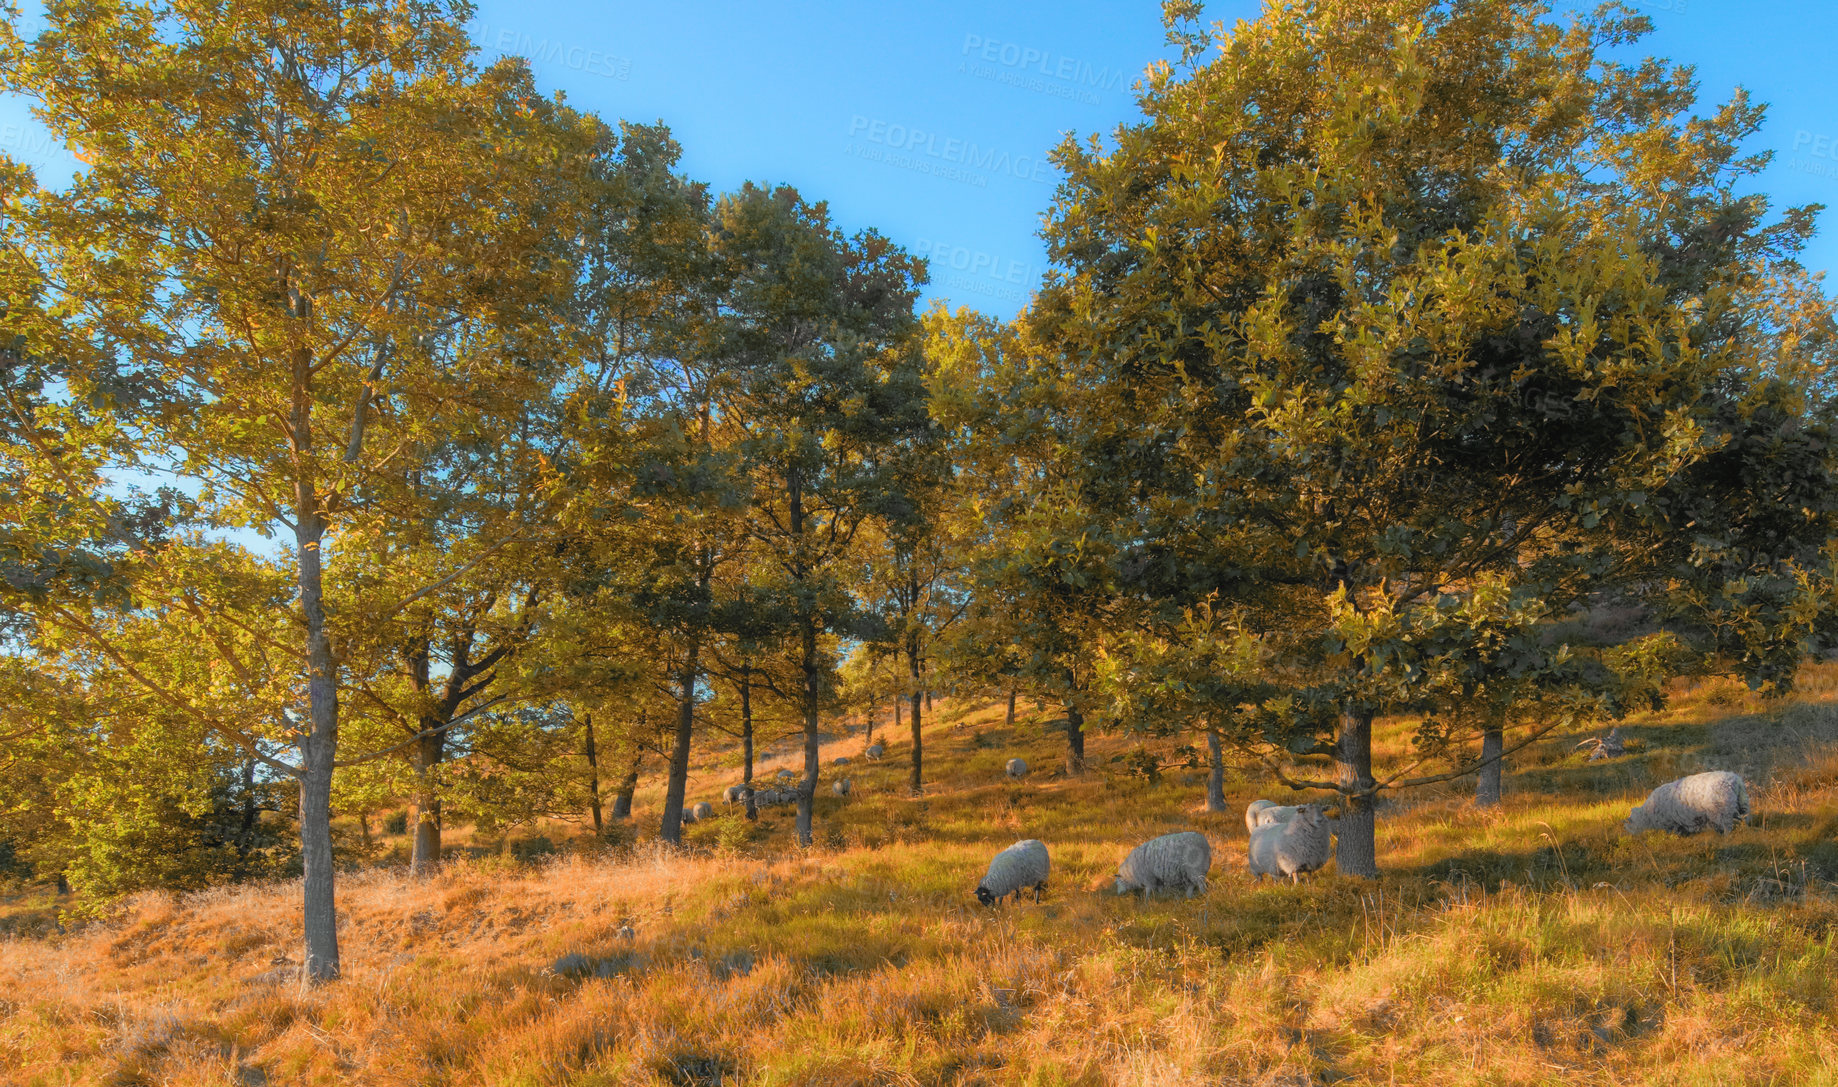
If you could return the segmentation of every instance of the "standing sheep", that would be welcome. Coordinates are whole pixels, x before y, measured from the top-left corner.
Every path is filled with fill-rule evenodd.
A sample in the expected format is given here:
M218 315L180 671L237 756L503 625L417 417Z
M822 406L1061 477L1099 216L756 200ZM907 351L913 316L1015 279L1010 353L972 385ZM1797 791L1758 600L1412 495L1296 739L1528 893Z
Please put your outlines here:
M692 810L695 820L700 821L712 817L713 813L713 808L708 802L700 802L695 804Z
M725 791L724 796L725 803L732 804L744 802L749 786L742 784L729 786Z
M876 743L868 746L865 752L865 757L871 761L878 761L884 756L885 750L884 745Z
M1048 878L1050 863L1046 846L1038 839L1019 840L993 857L985 876L975 891L978 902L986 906L994 905L1009 895L1017 895L1031 886L1037 903L1040 899Z
M1118 895L1140 890L1146 899L1159 890L1185 891L1186 897L1206 892L1211 860L1211 845L1202 833L1187 831L1160 836L1140 845L1130 852L1119 867L1115 888Z
M1648 830L1661 830L1683 835L1691 835L1711 827L1724 834L1730 833L1737 823L1746 821L1751 809L1744 781L1739 775L1728 771L1710 771L1684 777L1662 785L1652 791L1643 804L1634 807L1623 826L1629 834L1638 834Z
M1009 778L1018 780L1026 776L1028 772L1027 764L1020 757L1009 759L1006 765L1006 773Z
M1320 869L1331 856L1330 825L1316 805L1301 805L1290 820L1260 825L1251 832L1248 854L1248 863L1251 874L1260 880L1264 876L1289 876L1294 884L1299 874Z
M786 782L791 781L794 777L793 771L787 768L780 768L776 773L777 779L782 782Z
M851 787L850 779L846 778L842 778L833 782L832 786L832 790L835 795L839 797L845 797L849 795Z
M850 765L852 760L848 757L836 757L833 761L833 765L840 766L845 766Z

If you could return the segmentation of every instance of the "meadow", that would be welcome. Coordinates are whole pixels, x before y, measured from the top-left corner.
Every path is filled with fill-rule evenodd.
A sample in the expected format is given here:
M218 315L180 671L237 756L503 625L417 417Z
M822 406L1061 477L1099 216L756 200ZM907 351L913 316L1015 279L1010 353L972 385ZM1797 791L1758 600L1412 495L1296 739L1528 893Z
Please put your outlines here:
M1390 797L1380 812L1380 880L1347 880L1330 867L1297 885L1252 882L1244 870L1242 806L1255 797L1294 798L1248 770L1227 778L1231 812L1207 814L1199 768L1170 768L1154 781L1111 759L1136 749L1131 738L1094 733L1086 775L1056 773L1065 741L1050 713L1027 713L1005 728L1002 705L940 705L926 740L934 783L920 800L906 796L903 736L888 732L885 761L862 762L863 735L838 733L823 756L851 755L854 795L819 799L816 847L797 849L786 807L751 825L731 811L687 829L688 849L667 851L651 838L662 782L643 783L633 826L611 845L558 823L508 843L471 840L460 827L444 875L417 883L392 863L350 870L339 882L343 980L310 988L298 976L298 884L226 887L186 896L141 895L105 921L58 932L44 892L8 901L0 970L0 1082L28 1087L74 1084L630 1085L1073 1084L1838 1084L1838 665L1811 665L1793 697L1769 703L1726 681L1675 684L1668 708L1624 722L1629 754L1593 764L1571 749L1586 733L1555 735L1515 759L1500 810L1475 809L1469 779ZM1620 820L1653 784L1709 766L1746 774L1757 814L1729 837L1627 837ZM1215 849L1211 893L1191 900L1141 901L1104 894L1119 859L1140 840L1183 827L1206 831ZM1055 865L1046 901L983 909L971 895L991 853L1022 836L1046 840ZM711 751L692 769L691 799L713 799L736 776L734 752ZM1377 745L1380 759L1405 752L1407 723L1388 722ZM1021 784L1001 772L1016 753L1036 768Z

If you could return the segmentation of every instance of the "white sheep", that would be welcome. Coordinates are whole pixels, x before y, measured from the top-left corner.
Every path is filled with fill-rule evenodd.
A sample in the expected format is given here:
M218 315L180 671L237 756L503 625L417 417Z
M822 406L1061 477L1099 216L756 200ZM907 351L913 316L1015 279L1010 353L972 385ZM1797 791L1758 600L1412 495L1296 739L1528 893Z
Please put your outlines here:
M1187 897L1206 892L1212 854L1209 841L1202 833L1187 831L1160 836L1140 845L1130 852L1119 867L1115 887L1117 895L1139 891L1151 898L1158 889L1184 891Z
M1300 806L1280 806L1269 800L1259 799L1252 802L1246 809L1245 819L1248 832L1254 831L1260 826L1285 822L1294 817Z
M1046 846L1039 840L1029 839L1017 842L996 854L975 893L979 902L986 906L993 905L1010 895L1018 896L1023 890L1032 887L1037 903L1047 882L1050 864Z
M838 766L845 766L850 765L852 760L847 756L833 758L833 765Z
M746 798L746 794L751 786L744 784L728 786L724 794L724 801L728 804L742 803Z
M1024 759L1017 757L1009 759L1006 765L1006 775L1012 779L1019 779L1025 777L1029 771Z
M866 758L871 761L878 761L884 756L885 750L884 745L876 743L868 746L865 752Z
M1711 771L1692 775L1663 784L1651 792L1644 803L1634 807L1623 826L1628 833L1637 834L1649 830L1661 830L1683 835L1695 834L1708 827L1727 835L1737 823L1746 821L1751 809L1744 781L1738 774L1728 771Z
M693 809L685 809L681 811L679 821L681 825L686 826L695 823L697 819Z
M1317 805L1300 805L1293 817L1286 821L1261 824L1251 832L1248 853L1248 863L1251 874L1261 880L1262 876L1289 876L1295 883L1299 874L1320 869L1331 856L1330 826Z
M835 795L839 797L845 797L849 795L851 787L850 779L846 778L842 778L833 782L832 786L832 790Z
M788 768L780 768L776 773L777 779L782 782L791 781L795 776L792 770Z
M708 802L699 802L693 806L692 812L695 820L700 821L712 817L713 813L713 808Z

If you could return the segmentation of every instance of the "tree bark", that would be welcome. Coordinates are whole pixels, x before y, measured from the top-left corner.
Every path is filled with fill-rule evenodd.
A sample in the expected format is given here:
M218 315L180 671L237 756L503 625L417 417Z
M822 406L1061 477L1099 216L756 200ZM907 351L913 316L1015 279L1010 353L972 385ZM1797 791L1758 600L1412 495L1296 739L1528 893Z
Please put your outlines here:
M902 726L902 696L896 693L893 700L893 729L897 732Z
M1502 795L1503 760L1503 730L1496 726L1484 730L1481 756L1484 762L1479 771L1476 792L1476 804L1482 807L1495 807L1501 803Z
M633 798L640 774L643 758L643 750L634 755L629 771L616 790L612 811L612 818L616 820L630 819L631 815ZM643 720L641 713L641 729Z
M1018 684L1011 684L1007 699L1005 727L1012 727L1015 719L1018 690Z
M428 878L438 874L441 862L441 804L436 772L444 756L445 730L428 735L427 721L423 719L423 733L413 748L416 788L415 796L416 816L410 866L411 876Z
M752 785L755 771L754 728L750 700L750 668L743 665L740 690L743 732L743 798L746 818L750 821L757 821L758 812L753 793Z
M906 649L909 668L909 677L912 683L910 713L911 769L909 787L913 796L920 796L923 792L923 767L922 704L921 685L923 672L920 647L917 630L908 633ZM912 586L913 599L918 598L916 581ZM929 702L924 704L929 709Z
M1338 825L1336 858L1338 870L1342 875L1370 878L1377 877L1373 796L1365 792L1374 785L1371 769L1371 711L1348 706L1342 713L1335 758L1339 787L1343 797L1342 812Z
M251 757L244 761L242 768L242 807L239 833L236 847L238 859L236 869L237 878L242 878L246 875L247 861L252 849L257 818L257 807L255 791L255 779L256 761ZM360 816L360 823L364 832L364 842L366 846L370 845L367 821Z
M813 805L819 770L819 683L815 621L807 613L801 620L801 664L803 675L803 708L805 719L805 775L798 787L799 794L796 823L799 845L808 848L813 842Z
M1083 772L1085 767L1084 759L1085 751L1083 728L1083 714L1069 701L1065 706L1067 722L1068 751L1066 764L1068 773L1079 774Z
M802 687L801 697L805 731L805 778L799 785L796 824L799 845L808 849L813 843L813 806L819 771L819 674L817 650L817 617L806 604L806 610L799 616ZM802 590L811 576L804 553L806 529L802 498L802 480L797 468L788 471L788 527L797 551L793 564L793 579Z
M678 713L673 745L669 764L660 832L660 838L672 844L680 844L682 837L681 817L684 806L687 772L694 722L695 686L699 673L699 642L692 638L689 644L683 669L678 676Z
M1207 811L1212 812L1223 812L1227 810L1223 788L1224 772L1223 745L1218 730L1209 728L1207 734L1209 757L1209 770L1207 790Z
M596 837L603 834L603 821L595 733L591 714L584 714L583 718L584 736L584 756L587 763L589 776L589 797L591 814Z
M322 545L326 525L316 491L311 410L313 403L312 370L314 359L310 346L294 349L289 427L294 467L294 523L296 534L296 576L306 644L308 722L300 740L300 835L303 870L303 924L306 976L313 982L331 981L340 976L341 966L336 927L334 862L330 824L330 797L339 723L337 664L326 627L323 590ZM310 320L310 300L301 292L293 305L300 320Z

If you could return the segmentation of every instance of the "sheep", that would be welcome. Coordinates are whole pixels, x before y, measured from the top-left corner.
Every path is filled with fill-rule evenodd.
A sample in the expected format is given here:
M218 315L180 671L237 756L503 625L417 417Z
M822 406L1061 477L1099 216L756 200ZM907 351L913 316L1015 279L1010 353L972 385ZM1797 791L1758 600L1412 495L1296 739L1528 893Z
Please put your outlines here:
M687 826L695 823L697 819L693 809L686 809L680 812L679 823L683 826Z
M832 786L832 790L835 795L839 797L845 797L849 795L851 787L850 779L846 778L842 778L833 782Z
M871 761L878 761L884 756L885 750L884 745L878 743L867 746L865 753L865 757Z
M833 765L838 766L845 766L850 765L852 760L848 757L836 757L833 761Z
M1289 876L1294 884L1300 874L1320 869L1331 855L1330 828L1319 807L1310 804L1300 806L1291 820L1262 824L1251 832L1248 853L1248 864L1251 874L1260 880L1264 876Z
M1286 822L1295 816L1300 806L1279 806L1268 800L1259 799L1252 802L1246 809L1245 819L1248 832L1253 832L1260 826Z
M1028 773L1028 767L1023 759L1017 757L1009 759L1006 766L1006 775L1012 779L1021 779Z
M1158 890L1183 890L1188 898L1196 893L1205 894L1211 861L1211 847L1206 837L1199 832L1186 831L1160 836L1138 846L1129 853L1119 867L1115 887L1118 895L1140 890L1148 898Z
M991 907L1010 895L1017 896L1031 886L1037 903L1040 899L1048 878L1050 863L1046 846L1039 840L1029 839L1017 842L996 854L975 893L980 904Z
M1682 835L1695 834L1709 827L1723 834L1730 833L1736 823L1746 821L1751 809L1744 781L1738 774L1728 771L1711 771L1692 775L1661 785L1651 792L1644 803L1634 807L1623 826L1629 834L1638 834L1648 830L1663 830Z
M782 782L786 782L792 780L795 776L792 770L788 768L780 768L776 773L777 779Z
M704 820L713 816L713 808L708 802L698 802L693 806L692 811L694 818L698 821Z
M729 786L724 793L724 802L731 805L744 802L751 786L744 784Z

